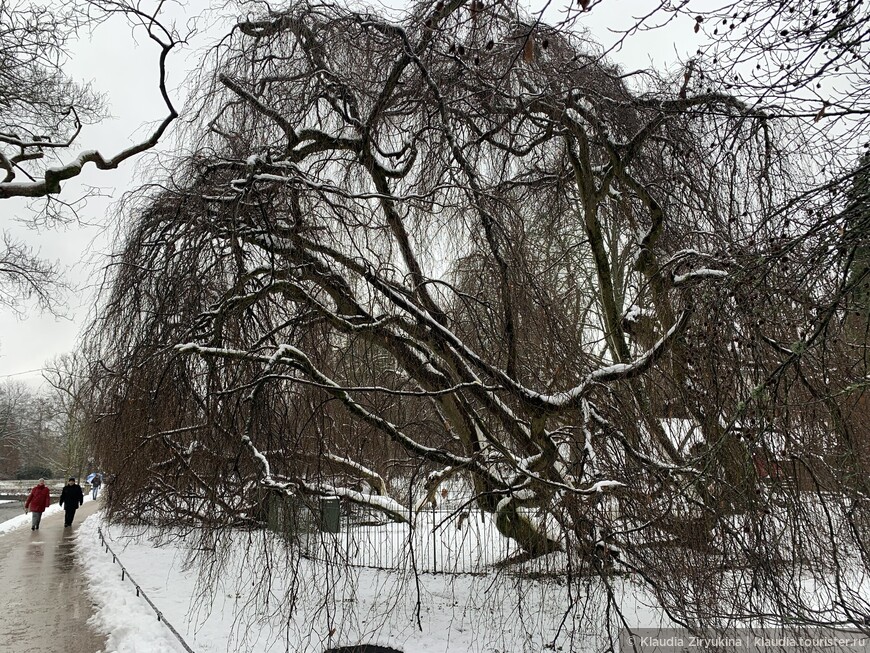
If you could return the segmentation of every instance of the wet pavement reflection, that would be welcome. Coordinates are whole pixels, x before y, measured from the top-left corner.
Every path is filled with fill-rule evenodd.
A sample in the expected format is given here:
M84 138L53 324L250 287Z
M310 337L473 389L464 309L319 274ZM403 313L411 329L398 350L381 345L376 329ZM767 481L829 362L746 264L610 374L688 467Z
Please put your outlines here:
M79 523L98 508L99 502L85 504L77 513L73 528L63 528L63 512L44 517L37 532L24 527L0 537L0 651L7 653L95 653L104 649L105 641L86 623L93 613L92 604L85 592L85 581L75 557L75 544L74 533Z
M61 573L66 574L72 570L75 561L74 554L74 540L72 536L71 529L64 529L62 538L58 544L55 556L55 564L57 568Z

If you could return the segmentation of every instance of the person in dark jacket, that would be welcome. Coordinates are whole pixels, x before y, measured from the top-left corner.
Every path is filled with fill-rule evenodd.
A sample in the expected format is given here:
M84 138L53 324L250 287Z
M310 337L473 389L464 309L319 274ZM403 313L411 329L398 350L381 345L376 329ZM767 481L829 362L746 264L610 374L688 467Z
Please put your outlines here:
M37 485L32 488L24 504L25 513L29 511L32 516L32 530L38 530L42 514L49 506L51 501L49 488L45 484L45 478L40 478Z
M70 527L72 523L76 510L83 504L83 492L81 486L77 483L75 477L70 477L66 486L64 487L60 497L60 505L65 509L65 516L64 527Z
M101 487L102 481L100 474L96 474L91 481L92 493L92 499L97 500L100 487Z

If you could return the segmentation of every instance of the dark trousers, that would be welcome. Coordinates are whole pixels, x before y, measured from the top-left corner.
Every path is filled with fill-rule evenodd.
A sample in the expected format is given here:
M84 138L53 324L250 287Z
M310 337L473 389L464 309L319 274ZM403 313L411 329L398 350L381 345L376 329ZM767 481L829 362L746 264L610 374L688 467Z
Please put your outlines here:
M66 527L71 526L72 522L78 506L69 507L65 508L65 515L64 526Z

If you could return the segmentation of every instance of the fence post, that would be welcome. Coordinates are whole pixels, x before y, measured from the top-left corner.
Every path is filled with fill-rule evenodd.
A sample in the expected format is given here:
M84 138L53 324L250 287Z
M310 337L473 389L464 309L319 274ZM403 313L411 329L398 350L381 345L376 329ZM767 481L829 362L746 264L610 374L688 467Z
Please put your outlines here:
M434 500L431 505L432 505L432 522L433 544L432 554L433 560L433 573L438 573L437 564L437 541L436 524L437 520L436 507Z

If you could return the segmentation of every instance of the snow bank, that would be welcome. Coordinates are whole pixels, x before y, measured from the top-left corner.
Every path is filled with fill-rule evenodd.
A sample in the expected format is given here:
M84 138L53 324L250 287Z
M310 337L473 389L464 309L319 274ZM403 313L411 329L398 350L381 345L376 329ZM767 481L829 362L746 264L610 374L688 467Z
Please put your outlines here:
M76 534L77 544L77 555L88 579L88 592L95 604L95 613L89 622L96 630L108 636L107 653L186 653L184 649L141 596L136 597L136 588L129 578L121 579L121 567L113 561L113 557L101 545L97 530L103 519L98 513L87 518L80 526ZM150 573L142 572L153 584L154 576L159 576L161 582L167 581L165 561L156 556ZM182 591L189 591L189 588L178 588Z

